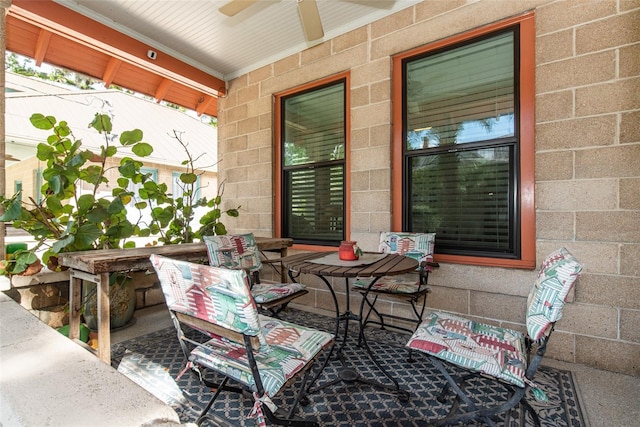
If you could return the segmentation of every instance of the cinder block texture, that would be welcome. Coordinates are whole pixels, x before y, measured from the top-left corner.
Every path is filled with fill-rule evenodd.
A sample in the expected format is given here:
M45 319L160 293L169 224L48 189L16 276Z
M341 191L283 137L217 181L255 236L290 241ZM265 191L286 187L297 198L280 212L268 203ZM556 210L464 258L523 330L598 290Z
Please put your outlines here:
M537 265L552 251L564 245L585 265L574 294L575 303L569 304L549 348L548 356L621 372L638 374L638 325L640 273L640 24L640 3L633 1L532 0L524 2L484 0L426 0L391 16L323 42L229 81L229 95L219 100L219 182L226 181L224 200L232 206L242 205L241 216L224 221L233 232L249 231L262 235L274 234L276 178L280 172L273 169L275 139L273 95L342 73L349 74L348 99L350 103L347 152L350 184L347 238L354 238L374 250L379 231L391 229L397 222L391 201L406 189L393 187L392 177L403 172L390 169L398 142L394 134L394 114L400 106L393 99L394 78L393 55L462 35L507 18L533 11L535 20L535 100L534 146L535 164L536 247ZM429 307L459 313L485 323L522 327L526 297L535 280L536 270L507 269L486 266L445 263L429 278L433 289L427 300ZM303 277L312 292L299 301L311 309L335 310L326 286L314 277ZM344 283L332 281L344 306Z

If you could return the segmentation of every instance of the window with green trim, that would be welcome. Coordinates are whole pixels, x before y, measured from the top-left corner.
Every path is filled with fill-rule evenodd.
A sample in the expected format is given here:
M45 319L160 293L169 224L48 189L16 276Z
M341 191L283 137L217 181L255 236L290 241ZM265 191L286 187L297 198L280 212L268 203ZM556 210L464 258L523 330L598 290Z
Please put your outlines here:
M33 192L36 203L40 203L42 200L42 194L41 190L43 185L43 172L42 168L38 168L33 170L33 177L34 187Z
M14 193L19 195L20 200L22 200L22 181L20 180L14 180Z
M198 201L201 197L200 192L201 194L200 174L196 177L196 181L193 183L193 187L189 184L185 184L180 178L184 172L178 172L174 171L172 174L172 195L174 199L181 197L185 197L185 191L191 191L193 188L194 201Z

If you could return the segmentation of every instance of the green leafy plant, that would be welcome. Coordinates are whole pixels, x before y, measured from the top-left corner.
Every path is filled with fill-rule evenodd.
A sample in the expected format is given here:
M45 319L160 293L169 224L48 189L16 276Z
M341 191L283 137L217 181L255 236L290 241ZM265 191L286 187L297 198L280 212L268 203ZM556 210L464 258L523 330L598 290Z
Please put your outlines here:
M36 113L29 118L34 127L52 132L45 140L37 145L37 158L46 164L42 172L43 184L40 190L39 202L31 198L23 203L19 193L8 199L0 199L5 211L0 221L13 221L13 226L28 231L36 240L36 246L30 250L15 252L12 263L5 266L7 273L21 273L36 251L44 249L43 261L47 263L59 253L92 249L128 247L134 243L125 241L136 234L136 226L127 219L125 206L131 198L131 193L115 187L110 197L99 197L99 189L107 183L108 161L117 154L117 147L112 144L112 123L107 115L97 113L89 126L103 135L104 142L98 154L82 148L82 140L76 138L66 121L57 121L55 117ZM136 155L143 157L152 153L153 149L150 144L142 141L142 130L122 132L119 141L122 146L129 146ZM126 156L120 163L119 169L134 168L139 172L139 163Z
M188 148L188 144L182 139L182 134L174 130L173 136L183 149L187 158L182 163L185 169L178 178L181 195L175 195L167 196L166 184L157 184L147 176L142 178L143 186L138 195L141 201L137 206L142 209L152 204L151 216L152 222L149 229L152 234L160 234L158 241L163 244L171 244L190 243L201 239L206 235L222 235L228 233L224 224L221 220L223 214L232 217L238 217L240 207L223 210L221 205L224 188L224 182L218 186L216 197L210 199L198 196L201 190L199 177L205 173L197 169L195 164L199 158L192 155ZM195 229L193 225L198 207L206 211L199 220L200 227Z
M136 247L132 238L159 235L159 242L165 244L190 242L209 234L226 234L226 229L221 221L222 213L238 217L238 209L220 210L222 186L213 200L196 198L199 171L193 166L195 161L176 132L176 137L187 153L187 159L183 163L186 171L179 176L183 187L183 195L174 199L164 183L157 183L141 170L144 163L127 155L118 162L115 158L119 149L113 144L112 123L108 115L97 114L89 125L104 137L104 142L98 154L83 148L81 140L75 137L66 121L57 121L55 117L38 114L31 115L30 122L37 128L51 132L47 139L37 145L37 158L47 165L42 171L43 181L38 202L32 198L23 202L19 193L10 198L0 197L0 203L5 209L0 221L12 222L14 227L28 231L36 241L35 247L14 252L9 260L0 262L0 274L20 274L38 260L36 253L43 251L42 260L52 268L58 253L87 250ZM136 156L143 158L153 153L153 147L143 140L143 132L137 129L120 133L119 144L123 147L129 147ZM203 207L209 209L201 218L198 230L191 229L196 207ZM136 222L128 219L126 206L132 201L140 214ZM117 168L118 174L117 185L109 187L108 171ZM146 219L142 212L147 206L151 206L151 220ZM142 184L137 192L131 191L132 184ZM110 195L104 196L105 188L111 188Z

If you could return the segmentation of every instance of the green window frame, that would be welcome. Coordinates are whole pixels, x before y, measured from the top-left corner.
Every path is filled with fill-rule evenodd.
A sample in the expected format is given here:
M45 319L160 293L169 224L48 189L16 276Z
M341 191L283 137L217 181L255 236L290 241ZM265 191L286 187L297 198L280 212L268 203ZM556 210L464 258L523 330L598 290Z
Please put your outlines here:
M43 168L37 168L32 171L33 173L34 190L33 192L36 203L40 203L42 200L42 194L41 190L43 185Z
M134 196L128 205L133 206L139 202L138 197L138 190L143 187L143 183L134 183L130 181L128 185L128 191L133 192ZM157 183L158 181L158 169L156 168L144 167L144 166L140 168L140 173L147 175L153 181ZM150 207L148 207L147 210L150 211Z
M185 185L180 179L182 172L172 171L172 194L174 199L181 197L183 197L185 190L184 191ZM201 192L200 175L198 175L194 184L194 202L201 198L200 194Z
M22 200L22 192L23 188L22 187L22 180L14 180L14 194L20 194L20 200Z

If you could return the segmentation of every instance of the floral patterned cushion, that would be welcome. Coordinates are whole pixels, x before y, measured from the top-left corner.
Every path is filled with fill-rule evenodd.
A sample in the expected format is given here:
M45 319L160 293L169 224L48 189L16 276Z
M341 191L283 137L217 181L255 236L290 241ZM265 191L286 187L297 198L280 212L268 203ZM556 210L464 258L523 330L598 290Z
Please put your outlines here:
M264 388L272 397L293 376L305 366L316 354L333 341L331 334L260 315L250 292L245 271L218 268L176 260L152 254L151 262L157 272L168 306L171 310L190 315L238 332L259 337L261 345L255 354ZM208 341L191 351L190 361L221 372L255 389L255 384L246 357L246 351L243 345L215 335Z
M524 387L524 376L527 366L525 340L523 334L511 329L496 327L476 322L454 315L438 311L428 313L407 344L408 348L418 350L477 372L481 372L503 380L520 387Z
M433 262L433 258L435 239L435 233L414 233L392 232L382 232L380 235L380 241L378 251L384 253L399 254L416 259L419 263L426 261ZM371 289L378 292L411 294L421 290L419 287L420 283L417 279L400 276L396 277L383 277L377 280ZM353 283L354 288L367 289L371 284L372 278L356 278ZM426 267L429 271L431 267Z
M244 270L232 270L207 266L169 258L157 255L150 255L151 263L157 273L165 298L168 308L173 311L189 315L247 335L258 336L262 345L267 345L267 341L262 332L255 303L251 296L247 277Z
M233 269L244 268L252 272L260 269L262 265L254 235L251 233L246 234L206 236L202 237L207 247L210 266L223 267Z
M419 233L397 232L382 232L380 235L380 241L378 251L382 253L398 254L410 257L415 259L419 262L428 261L433 261L433 257L436 233Z
M251 290L256 303L262 304L278 300L305 289L305 285L298 283L261 283L259 284L254 284Z
M251 272L259 271L262 266L256 241L252 233L245 234L212 236L205 236L203 239L207 247L208 254L210 265L220 267L235 269L242 268L247 269ZM263 304L277 300L305 289L305 285L297 283L263 283L259 284L254 284L251 289L253 295L256 303Z
M332 342L333 338L331 334L300 326L269 317L259 316L263 332L271 350L254 354L258 367L263 385L269 396L274 396L286 382L298 372L321 350ZM255 383L249 367L244 346L214 337L206 343L195 348L191 353L191 361L221 372L250 387L255 391Z
M537 280L528 297L526 323L528 335L535 340L542 338L550 325L560 319L567 296L573 287L578 276L583 267L566 248L561 248L548 256L543 263L538 273Z

